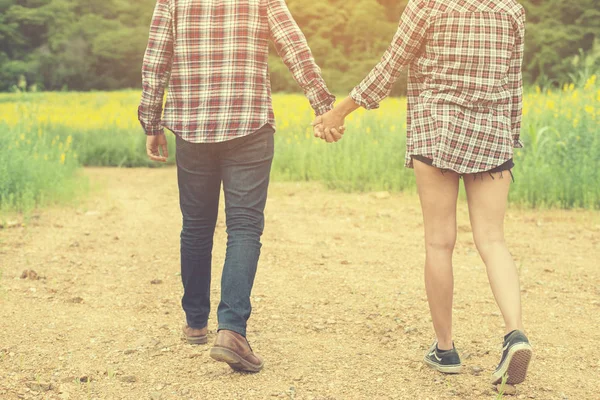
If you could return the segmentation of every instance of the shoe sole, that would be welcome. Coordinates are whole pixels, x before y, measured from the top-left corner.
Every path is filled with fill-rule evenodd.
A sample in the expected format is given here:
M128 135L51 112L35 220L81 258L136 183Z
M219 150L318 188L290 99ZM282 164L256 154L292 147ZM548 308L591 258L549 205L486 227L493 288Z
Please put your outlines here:
M245 360L236 353L228 349L219 347L213 347L210 352L210 357L219 362L224 362L228 364L233 370L243 372L249 372L254 373L259 372L263 369L264 363L257 365L251 363Z
M202 336L198 337L186 336L186 341L187 339L188 344L195 345L203 345L208 343L208 336Z
M442 373L447 374L460 374L462 371L462 365L454 366L442 366L433 362L429 360L425 357L423 360L429 367L434 369Z
M504 362L498 370L492 374L492 384L497 384L501 383L504 375L508 375L507 383L512 385L519 384L525 381L531 359L532 359L533 353L532 347L526 343L521 343L516 345L512 346Z

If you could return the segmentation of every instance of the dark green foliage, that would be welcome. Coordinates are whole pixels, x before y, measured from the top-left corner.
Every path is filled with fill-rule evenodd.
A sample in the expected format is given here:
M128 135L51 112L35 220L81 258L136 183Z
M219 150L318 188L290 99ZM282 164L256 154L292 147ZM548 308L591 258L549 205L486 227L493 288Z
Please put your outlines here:
M129 87L139 87L141 62L146 43L148 28L155 0L0 0L0 91L33 89L58 90L107 90ZM327 80L335 92L346 92L357 83L377 62L387 47L396 29L399 17L408 0L287 0L292 12L304 31ZM525 73L526 81L545 84L568 81L576 69L572 60L580 51L589 52L600 34L600 0L523 0L529 19ZM271 65L274 91L297 91L297 85L292 81L291 76L273 52Z

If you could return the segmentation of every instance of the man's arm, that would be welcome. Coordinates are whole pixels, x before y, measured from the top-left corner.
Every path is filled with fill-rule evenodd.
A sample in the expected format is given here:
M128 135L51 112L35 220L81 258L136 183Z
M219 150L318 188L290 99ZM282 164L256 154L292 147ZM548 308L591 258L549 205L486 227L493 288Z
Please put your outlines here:
M375 109L379 107L379 103L390 93L394 84L399 77L403 67L407 66L419 52L424 42L428 26L428 11L425 0L410 0L402 15L398 30L385 54L380 62L369 74L350 94L355 103L367 109Z
M321 71L315 62L304 35L293 18L284 0L267 0L268 6L267 14L271 37L281 58L303 90L316 114L321 115L332 109L336 98L329 91L321 75Z
M516 21L517 31L514 33L516 38L509 69L509 88L511 95L511 105L512 135L515 147L523 147L520 138L522 116L523 104L523 88L522 69L524 53L525 19L525 11L521 8L521 13L517 22Z
M150 29L149 39L143 62L142 73L143 90L141 103L138 109L138 118L147 135L152 136L163 134L164 130L161 123L164 92L169 80L172 62L174 41L172 27L172 11L170 7L170 0L158 0L155 9Z

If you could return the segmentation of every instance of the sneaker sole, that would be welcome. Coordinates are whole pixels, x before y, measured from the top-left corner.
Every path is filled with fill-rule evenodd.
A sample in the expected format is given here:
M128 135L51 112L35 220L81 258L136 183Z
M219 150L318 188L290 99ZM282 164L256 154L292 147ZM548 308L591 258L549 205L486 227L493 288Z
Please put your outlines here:
M432 362L426 358L422 359L429 367L434 369L442 373L449 374L460 374L462 371L462 365L456 366L442 366L438 364Z
M218 347L213 347L210 352L210 357L219 362L224 362L228 364L233 370L243 372L249 372L254 373L259 372L263 369L264 363L260 365L252 364L245 360L237 354L229 349Z
M502 366L497 371L492 374L492 384L497 384L501 383L504 375L508 375L507 383L512 385L521 383L525 381L531 359L532 359L533 353L532 347L526 343L522 343L513 346L510 350Z

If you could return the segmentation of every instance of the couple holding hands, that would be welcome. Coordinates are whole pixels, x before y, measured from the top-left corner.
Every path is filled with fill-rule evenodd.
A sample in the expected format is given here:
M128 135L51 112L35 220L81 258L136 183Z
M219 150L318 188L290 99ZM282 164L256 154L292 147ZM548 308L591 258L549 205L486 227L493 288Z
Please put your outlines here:
M211 357L241 371L259 372L265 362L251 349L245 334L251 311L250 297L260 254L268 187L274 148L275 125L268 68L269 42L273 42L280 56L308 98L318 118L313 122L315 136L334 143L344 136L345 118L357 108L377 109L405 68L409 67L406 167L414 169L423 213L426 251L425 283L436 339L423 361L442 373L460 373L462 366L452 335L453 276L452 257L457 234L456 208L460 179L464 181L475 244L486 266L490 285L506 325L499 365L492 375L492 383L499 383L506 374L509 385L524 382L533 352L523 328L519 276L504 238L504 219L513 170L513 149L523 147L520 138L523 87L521 71L524 50L525 10L516 0L409 0L391 45L368 76L334 107L335 97L329 92L302 33L283 0L157 0L143 66L143 92L138 117L147 135L147 153L151 160L165 162L168 156L165 127L175 133L178 183L183 225L181 236L181 273L184 289L182 303L187 322L182 331L190 344L207 344L213 240L221 189L224 193L228 242L221 283L221 299L218 309L218 330ZM167 84L169 88L163 113L163 98Z

